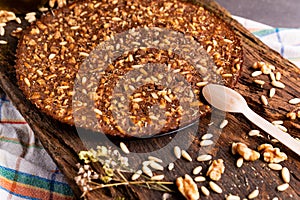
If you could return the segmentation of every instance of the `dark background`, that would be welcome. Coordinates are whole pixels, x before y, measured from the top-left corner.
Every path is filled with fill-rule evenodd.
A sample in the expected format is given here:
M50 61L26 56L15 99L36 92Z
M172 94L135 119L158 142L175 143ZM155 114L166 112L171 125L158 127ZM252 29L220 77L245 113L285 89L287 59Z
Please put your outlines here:
M300 28L300 0L216 0L219 4L225 8L233 15L235 15L250 19L276 27Z

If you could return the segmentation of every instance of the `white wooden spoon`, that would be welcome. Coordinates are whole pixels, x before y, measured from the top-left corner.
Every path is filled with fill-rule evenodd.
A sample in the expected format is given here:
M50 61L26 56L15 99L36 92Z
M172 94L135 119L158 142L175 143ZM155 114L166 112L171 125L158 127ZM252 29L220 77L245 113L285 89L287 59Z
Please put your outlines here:
M252 122L276 139L299 155L300 155L300 142L295 139L288 134L282 131L272 124L257 114L252 110L248 106L246 100L237 92L227 87L221 85L213 84L207 84L203 89L202 93L205 98L211 105L220 110L228 112L242 113L246 117Z

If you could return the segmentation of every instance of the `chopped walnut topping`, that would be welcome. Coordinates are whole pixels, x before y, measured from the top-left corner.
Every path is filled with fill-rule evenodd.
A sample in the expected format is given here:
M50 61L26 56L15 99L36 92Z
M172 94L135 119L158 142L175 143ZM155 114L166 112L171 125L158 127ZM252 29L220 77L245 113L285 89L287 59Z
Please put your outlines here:
M197 185L193 180L187 173L184 178L180 177L176 179L176 184L178 188L178 189L186 199L191 200L198 200L200 197Z
M214 160L210 166L207 172L207 176L209 176L211 180L217 181L221 179L222 172L223 174L225 170L224 162L223 159L217 159L219 160Z
M283 152L281 152L279 148L275 148L270 144L263 144L258 147L258 150L263 152L264 160L265 162L272 163L279 163L285 160L287 160L287 155Z
M233 143L232 146L232 152L234 155L238 153L240 155L246 160L249 161L254 161L258 159L259 159L260 155L259 153L254 150L251 149L247 147L247 145L243 143L239 142L237 143Z
M296 120L298 117L300 120L300 107L298 107L288 113L287 116L289 118L292 120Z

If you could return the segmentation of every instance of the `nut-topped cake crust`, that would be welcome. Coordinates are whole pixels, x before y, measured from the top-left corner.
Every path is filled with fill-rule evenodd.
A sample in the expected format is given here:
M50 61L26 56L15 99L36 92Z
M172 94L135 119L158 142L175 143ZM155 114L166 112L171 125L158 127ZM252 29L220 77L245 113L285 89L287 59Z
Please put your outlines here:
M200 95L202 87L210 82L218 82L233 87L237 81L243 60L242 49L239 40L227 24L199 5L180 1L155 0L149 1L117 0L95 1L88 0L77 2L56 10L43 16L40 20L30 26L25 32L19 43L17 51L16 70L19 85L27 98L45 113L62 122L104 132L106 134L122 136L136 136L163 133L190 123L210 111L210 107L201 100ZM78 73L87 66L85 63L91 52L97 53L100 43L113 40L118 34L126 32L130 36L141 28L145 30L157 30L157 35L162 34L164 30L168 30L172 33L177 32L190 38L191 41L198 43L209 56L201 58L210 65L197 67L192 64L198 58L186 58L178 54L177 50L160 48L164 43L159 41L156 48L143 46L125 52L104 68L97 71L102 73L99 79L95 90L89 90L90 77ZM74 98L78 93L75 84L80 83L80 92L92 101L92 114L86 114L86 105L81 102L74 104ZM132 84L122 85L118 83L124 79L129 72L137 77L130 81L144 83L139 88ZM177 74L186 80L178 80L172 91L166 84L177 78L169 73ZM125 49L127 44L120 43L113 45L114 50ZM165 43L176 43L176 38L167 38ZM190 84L190 90L185 90L183 82ZM123 104L124 99L129 99L128 106ZM148 64L155 64L154 68L147 68ZM109 60L98 55L98 59ZM158 112L163 109L163 113Z

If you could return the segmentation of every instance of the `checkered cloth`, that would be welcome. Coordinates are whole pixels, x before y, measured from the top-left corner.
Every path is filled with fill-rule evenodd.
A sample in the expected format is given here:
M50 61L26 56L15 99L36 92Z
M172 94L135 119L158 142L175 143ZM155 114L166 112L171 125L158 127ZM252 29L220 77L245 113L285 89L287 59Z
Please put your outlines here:
M52 199L57 200L61 199L65 200L74 198L71 190L64 178L41 144L23 118L4 94L0 95L0 199L12 199L16 200L25 199ZM299 66L300 66L300 29L289 29L275 28L245 19L238 17L234 17L241 23L265 43Z

